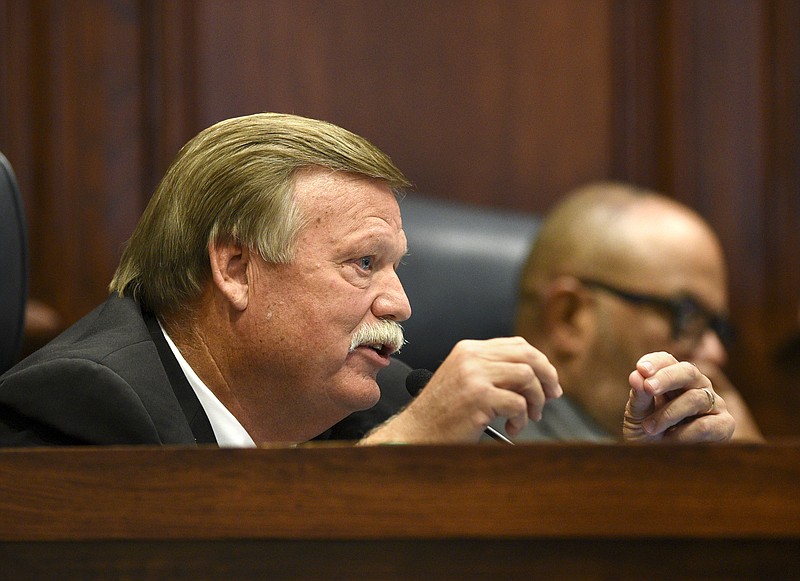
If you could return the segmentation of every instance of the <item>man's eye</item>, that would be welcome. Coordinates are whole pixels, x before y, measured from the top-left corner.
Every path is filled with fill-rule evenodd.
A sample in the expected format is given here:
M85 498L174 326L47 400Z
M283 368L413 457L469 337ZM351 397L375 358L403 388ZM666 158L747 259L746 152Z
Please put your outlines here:
M373 265L374 259L370 256L362 257L357 261L360 268L364 270L371 270Z

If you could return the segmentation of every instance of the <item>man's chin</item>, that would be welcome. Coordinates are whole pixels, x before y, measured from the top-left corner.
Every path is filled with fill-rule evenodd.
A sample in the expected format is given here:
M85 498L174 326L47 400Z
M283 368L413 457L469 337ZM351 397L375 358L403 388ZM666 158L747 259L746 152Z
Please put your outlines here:
M372 407L377 404L380 399L380 389L375 378L376 372L374 374L362 375L353 378L340 388L337 392L337 398L350 413L367 409Z

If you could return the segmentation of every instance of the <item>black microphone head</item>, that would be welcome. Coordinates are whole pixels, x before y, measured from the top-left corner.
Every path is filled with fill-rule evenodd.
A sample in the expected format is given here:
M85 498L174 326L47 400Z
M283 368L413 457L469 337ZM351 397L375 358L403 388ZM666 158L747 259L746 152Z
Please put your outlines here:
M407 376L405 382L406 388L412 396L416 396L425 386L432 376L434 374L427 369L421 368L412 370Z

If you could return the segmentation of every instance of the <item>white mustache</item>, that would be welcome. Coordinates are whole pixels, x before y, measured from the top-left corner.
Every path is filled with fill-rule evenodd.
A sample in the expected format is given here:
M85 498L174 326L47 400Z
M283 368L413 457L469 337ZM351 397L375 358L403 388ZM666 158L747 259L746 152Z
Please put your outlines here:
M395 321L383 319L375 323L367 323L358 328L354 333L351 339L350 350L351 352L361 345L374 345L379 344L388 348L392 354L398 352L405 343L403 330L401 325Z

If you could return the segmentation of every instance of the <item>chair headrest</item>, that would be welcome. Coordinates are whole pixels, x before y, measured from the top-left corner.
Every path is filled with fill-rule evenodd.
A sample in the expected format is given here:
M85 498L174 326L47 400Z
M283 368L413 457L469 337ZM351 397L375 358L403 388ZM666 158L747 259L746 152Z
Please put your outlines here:
M23 341L25 310L27 301L28 285L27 233L21 197L15 176L10 164L4 155L0 152L0 274L0 351L0 373L4 372L16 362Z
M513 331L520 273L540 223L539 216L439 200L417 194L408 194L400 202L403 224L408 240L409 252L398 272L410 301L413 313L411 318L403 324L407 342L397 357L414 368L435 370L460 338L481 339L511 335Z

